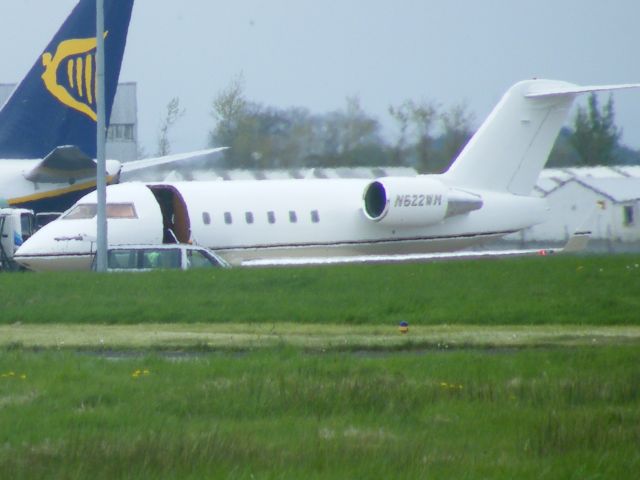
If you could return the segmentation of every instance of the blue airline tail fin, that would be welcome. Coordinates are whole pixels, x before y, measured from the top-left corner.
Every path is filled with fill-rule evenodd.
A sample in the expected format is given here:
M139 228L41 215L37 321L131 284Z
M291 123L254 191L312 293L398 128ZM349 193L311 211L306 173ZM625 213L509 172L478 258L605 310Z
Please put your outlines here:
M77 5L23 80L17 87L0 111L0 158L23 159L43 158L60 145L74 145L91 158L96 158L96 106L95 89L96 67L95 63L96 43L96 0L80 0ZM106 117L108 123L117 86L133 4L133 0L104 0L105 34L105 95Z

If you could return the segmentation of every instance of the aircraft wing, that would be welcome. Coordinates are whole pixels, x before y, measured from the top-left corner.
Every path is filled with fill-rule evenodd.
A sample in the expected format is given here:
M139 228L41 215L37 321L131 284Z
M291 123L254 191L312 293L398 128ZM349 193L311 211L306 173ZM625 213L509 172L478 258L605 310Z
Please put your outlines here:
M241 266L246 267L293 266L332 265L345 264L366 264L424 262L439 261L446 260L496 258L524 256L546 256L555 254L574 253L584 250L591 235L591 231L576 231L564 246L559 248L515 249L476 251L465 251L437 253L394 255L329 257L303 258L258 259L242 261Z
M84 153L77 146L61 146L56 148L52 151L41 161L25 175L26 179L33 182L54 183L66 182L71 178L84 178L95 176L96 168L96 162Z
M122 164L121 173L127 173L171 163L204 159L216 154L227 149L229 147L218 147L220 148L215 148L165 156L150 158L134 161L127 162Z
M33 182L50 183L60 183L67 182L71 179L88 178L96 175L96 161L92 159L78 147L69 145L57 147L25 175L26 179ZM228 148L222 147L146 159L128 162L121 164L121 172L126 173L172 163L204 159Z

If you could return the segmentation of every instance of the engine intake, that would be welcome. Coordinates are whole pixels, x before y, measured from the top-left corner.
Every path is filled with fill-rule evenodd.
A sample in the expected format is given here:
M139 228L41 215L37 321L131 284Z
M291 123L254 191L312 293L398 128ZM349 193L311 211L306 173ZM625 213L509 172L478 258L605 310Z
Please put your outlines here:
M363 194L363 212L368 219L389 225L409 227L421 227L441 222L447 217L464 214L482 207L482 200L480 196L468 192L452 189L444 185L438 180L432 178L422 177L409 178L405 177L386 177L374 181L367 185Z

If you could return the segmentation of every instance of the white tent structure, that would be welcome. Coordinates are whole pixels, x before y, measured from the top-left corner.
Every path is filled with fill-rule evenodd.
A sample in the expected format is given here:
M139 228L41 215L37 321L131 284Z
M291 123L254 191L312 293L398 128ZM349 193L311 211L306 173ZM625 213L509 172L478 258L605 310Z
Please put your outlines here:
M589 226L592 230L594 240L603 240L609 243L624 244L640 243L640 166L618 166L614 167L579 167L560 169L546 169L541 173L535 188L536 195L547 198L551 211L548 221L511 237L510 240L530 242L563 242L593 214L593 218Z

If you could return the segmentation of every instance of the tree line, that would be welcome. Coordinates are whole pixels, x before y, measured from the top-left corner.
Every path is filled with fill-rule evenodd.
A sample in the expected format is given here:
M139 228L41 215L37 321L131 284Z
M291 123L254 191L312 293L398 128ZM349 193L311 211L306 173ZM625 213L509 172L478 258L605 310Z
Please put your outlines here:
M210 110L215 124L209 133L209 146L230 146L224 153L221 167L247 169L286 169L319 167L408 166L424 173L440 173L446 170L473 134L474 117L463 102L446 109L434 102L407 100L398 105L389 105L388 112L396 127L395 139L384 138L380 121L367 113L356 96L347 97L343 109L321 114L313 113L302 107L278 108L250 100L245 94L243 78L238 77L214 97ZM611 95L603 107L599 103L599 97L593 94L589 97L587 106L578 108L571 126L563 128L550 155L547 166L556 167L587 165L640 164L640 152L628 148L620 143L621 131L615 124L614 103ZM184 113L175 97L167 106L167 115L161 125L158 141L158 155L170 153L169 129Z

